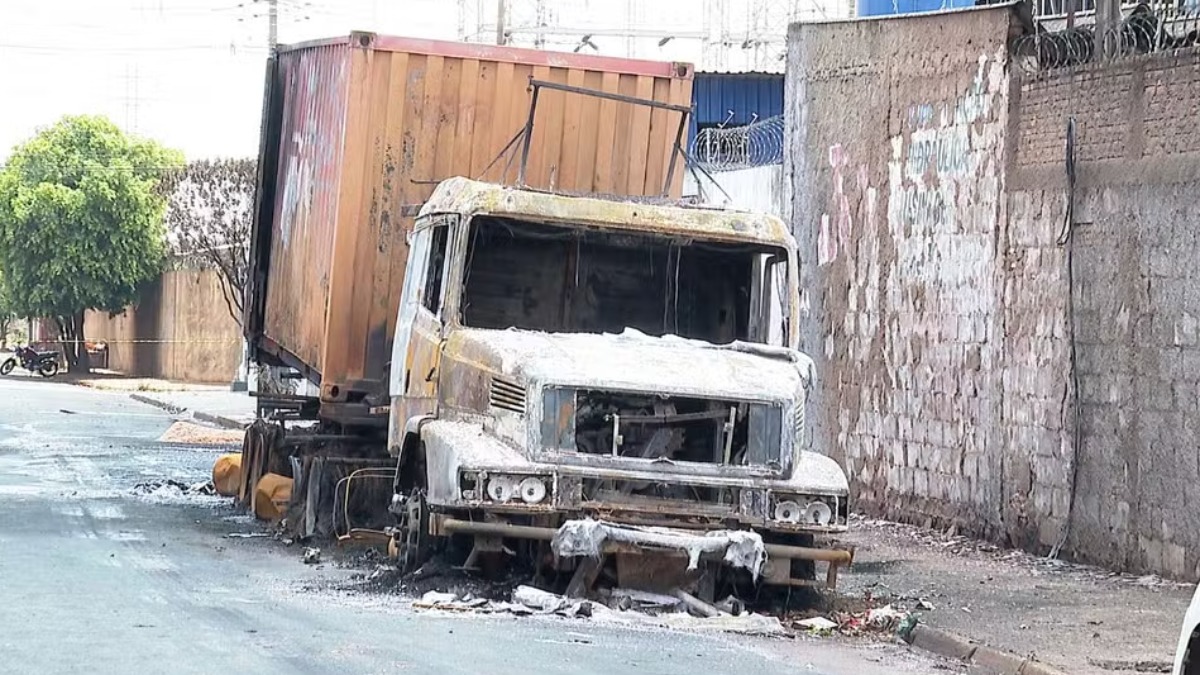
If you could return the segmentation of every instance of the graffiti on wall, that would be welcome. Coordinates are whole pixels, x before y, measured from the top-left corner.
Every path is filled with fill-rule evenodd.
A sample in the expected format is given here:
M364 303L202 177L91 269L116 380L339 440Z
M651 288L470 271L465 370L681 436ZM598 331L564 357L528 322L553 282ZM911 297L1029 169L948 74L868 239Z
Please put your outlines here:
M888 224L897 247L897 268L901 277L922 286L945 304L965 313L990 313L990 308L981 305L989 296L990 280L979 278L977 273L994 258L994 233L1000 213L1004 126L1002 114L1004 90L1003 54L980 56L971 81L957 95L947 100L915 103L906 110L900 131L892 137L888 167Z

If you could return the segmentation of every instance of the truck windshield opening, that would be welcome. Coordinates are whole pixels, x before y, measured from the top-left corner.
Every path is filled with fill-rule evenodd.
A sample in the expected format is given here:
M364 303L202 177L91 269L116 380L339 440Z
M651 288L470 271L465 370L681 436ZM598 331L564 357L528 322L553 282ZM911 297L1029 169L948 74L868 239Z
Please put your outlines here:
M753 244L679 238L570 225L552 225L507 218L478 216L471 221L461 305L463 324L473 327L499 329L514 328L552 332L618 333L629 327L656 336L671 334L720 344L738 340L782 345L788 258L783 249Z

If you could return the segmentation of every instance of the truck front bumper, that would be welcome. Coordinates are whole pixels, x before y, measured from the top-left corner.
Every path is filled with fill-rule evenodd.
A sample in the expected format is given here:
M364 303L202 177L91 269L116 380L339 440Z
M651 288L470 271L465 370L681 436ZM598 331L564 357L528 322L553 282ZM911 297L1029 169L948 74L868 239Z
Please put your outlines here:
M609 554L652 554L687 559L689 569L694 569L700 561L716 561L747 569L764 583L797 586L823 585L813 580L791 578L790 561L798 559L828 563L824 586L831 589L836 587L839 569L853 562L853 549L804 547L763 542L760 535L750 530L720 530L698 531L679 528L645 527L587 519L569 520L558 527L523 525L504 522L463 520L443 514L430 514L430 532L438 537L456 534L486 537L522 539L550 542L556 554L562 557L586 556L594 559Z

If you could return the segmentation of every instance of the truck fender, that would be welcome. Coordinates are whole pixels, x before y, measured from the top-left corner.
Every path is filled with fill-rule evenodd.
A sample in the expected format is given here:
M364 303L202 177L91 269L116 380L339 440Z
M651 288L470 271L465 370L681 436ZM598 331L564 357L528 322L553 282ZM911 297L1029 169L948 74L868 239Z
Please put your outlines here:
M411 417L405 423L404 432L400 452L397 458L397 468L395 485L399 494L403 488L404 494L414 487L423 487L425 476L418 474L424 471L424 460L420 435L422 426L426 423L436 419L433 415L425 414Z

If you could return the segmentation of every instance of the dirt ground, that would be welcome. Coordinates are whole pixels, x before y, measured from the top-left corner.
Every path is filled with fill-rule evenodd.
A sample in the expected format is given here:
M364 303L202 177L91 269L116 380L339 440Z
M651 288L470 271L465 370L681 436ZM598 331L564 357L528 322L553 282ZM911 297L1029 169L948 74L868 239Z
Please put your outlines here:
M1036 658L1075 675L1133 675L1138 673L1169 672L1182 619L1195 587L1163 580L1155 576L1137 577L1003 549L971 539L889 522L859 519L851 522L851 533L842 540L857 547L854 565L842 576L842 593L853 597L868 594L877 600L916 610L919 603L932 608L920 612L922 622L1012 652Z
M241 430L220 429L204 426L183 421L177 421L161 435L158 442L198 445L238 445L242 443L245 432Z

